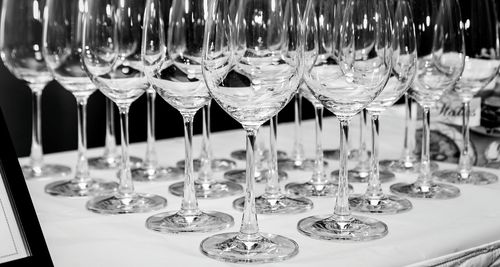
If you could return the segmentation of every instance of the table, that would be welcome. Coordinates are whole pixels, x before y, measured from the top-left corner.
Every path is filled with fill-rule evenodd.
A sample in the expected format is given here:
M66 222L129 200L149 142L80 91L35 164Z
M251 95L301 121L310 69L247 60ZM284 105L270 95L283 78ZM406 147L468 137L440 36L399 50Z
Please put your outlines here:
M334 242L315 240L302 235L295 229L299 219L312 215L332 213L335 199L313 199L315 208L302 214L284 215L258 215L260 231L284 235L298 242L300 250L297 256L287 261L266 266L406 266L432 266L446 262L464 251L474 260L495 259L500 253L500 218L500 183L484 186L460 185L461 197L449 200L429 200L411 199L414 207L410 212L396 215L369 215L385 222L389 228L389 235L376 241L354 243ZM168 206L160 211L141 214L109 215L94 214L84 209L87 198L60 198L47 195L43 191L45 184L61 178L40 179L26 181L55 266L168 266L172 264L185 266L242 266L235 264L224 263L204 257L199 250L199 242L211 234L161 234L145 229L145 220L155 213L180 209L181 199L170 194L167 187L173 182L135 183L136 191L160 194L168 199ZM381 116L381 158L394 158L400 155L403 139L403 107L396 107ZM215 157L228 157L231 151L245 147L244 131L239 129L212 134L212 145ZM170 166L184 157L184 146L183 137L157 141L159 161ZM232 201L237 196L216 200L199 200L199 208L206 210L217 210L227 212L235 218L235 225L224 231L238 231L242 214L232 208ZM324 120L324 148L338 147L339 128L337 120L330 118ZM290 152L293 144L293 124L284 122L278 128L278 148ZM303 139L306 155L313 156L314 124L311 120L303 122ZM76 151L46 155L46 162L55 162L67 164L73 167L76 162ZM289 181L307 181L311 173L299 171L289 172ZM92 170L91 176L116 180L116 170L103 171ZM359 134L359 122L355 117L350 134L352 144L356 147ZM142 156L145 152L145 143L131 144L131 155ZM415 181L416 174L397 174L396 181ZM200 136L194 136L194 156L200 152ZM366 184L354 184L354 192L364 192ZM337 161L329 161L328 173L339 166ZM100 155L103 149L90 149L88 155ZM263 136L268 139L268 128L263 128ZM449 164L440 164L440 168L454 168ZM257 192L263 192L264 185L257 185ZM246 163L239 161L237 167L244 167ZM384 184L383 189L387 192L390 184ZM490 170L500 176L500 170ZM223 173L214 173L220 178Z

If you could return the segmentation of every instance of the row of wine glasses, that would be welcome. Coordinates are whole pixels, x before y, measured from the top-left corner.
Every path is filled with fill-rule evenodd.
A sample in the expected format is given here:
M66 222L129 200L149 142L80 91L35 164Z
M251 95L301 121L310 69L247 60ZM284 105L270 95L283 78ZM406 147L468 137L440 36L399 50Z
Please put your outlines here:
M295 1L280 0L200 1L173 0L171 4L161 0L123 1L47 0L38 68L46 67L52 76L76 97L78 106L79 148L75 179L49 183L45 189L49 194L68 196L98 195L87 202L86 207L93 212L109 214L148 212L166 207L167 200L161 196L135 192L128 148L128 114L131 104L144 93L148 94L148 108L152 109L155 92L180 112L184 120L185 160L178 164L184 169L184 182L171 185L170 191L183 197L180 210L159 213L146 219L146 227L154 231L173 233L218 231L234 225L233 216L217 211L205 211L199 208L197 198L236 194L244 189L238 184L213 180L210 174L214 166L209 143L209 105L212 98L245 129L247 143L244 197L233 201L234 207L243 211L240 231L215 235L202 240L200 250L209 257L228 262L269 262L285 260L298 254L298 244L288 237L260 232L256 213L280 213L301 212L312 208L313 202L307 196L336 196L333 214L310 216L299 221L297 227L300 233L316 239L362 241L380 238L388 234L388 227L384 222L368 217L351 214L351 210L370 213L397 213L410 210L413 206L404 196L422 198L453 198L461 193L456 186L434 182L429 155L429 111L443 95L453 89L461 94L466 112L471 96L492 80L498 70L496 33L487 22L478 25L473 11L494 5L488 0L461 10L457 0L426 1L406 0L388 2L384 0L365 1L319 0ZM424 138L419 179L413 184L398 183L391 186L391 191L399 196L386 194L382 191L378 156L379 116L411 87L410 95L424 108ZM300 91L316 108L316 154L313 177L304 184L288 184L285 192L280 191L278 170L279 162L276 144L278 112ZM86 155L85 116L87 99L97 88L119 107L122 149L118 183L90 178ZM350 195L347 164L350 149L348 145L350 120L365 109L370 116L372 128L371 161L364 177L368 182L366 194ZM326 177L321 143L322 113L323 107L332 112L340 122L340 167L337 183ZM264 195L256 197L255 191L257 134L261 125L269 119L270 125L269 175ZM204 108L204 143L200 162L201 176L195 179L192 151L192 130L194 114ZM154 113L149 112L147 156L139 176L151 180L159 172L154 149ZM466 147L459 167L461 180L480 184L472 171ZM17 51L1 41L2 58L6 63ZM362 144L360 158L366 159L368 154ZM293 162L305 162L299 159L292 153ZM467 119L463 135L468 138ZM8 24L2 19L2 33ZM182 176L168 171L168 177ZM41 15L31 14L39 23ZM469 38L482 42L468 44ZM471 34L479 28L485 32Z

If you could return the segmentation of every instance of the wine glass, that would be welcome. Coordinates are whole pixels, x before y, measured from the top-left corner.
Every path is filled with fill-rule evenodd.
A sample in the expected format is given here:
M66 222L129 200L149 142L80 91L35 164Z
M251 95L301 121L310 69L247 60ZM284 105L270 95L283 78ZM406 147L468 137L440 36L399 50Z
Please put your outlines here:
M218 181L213 178L213 170L225 170L233 168L236 164L234 161L227 159L216 159L212 160L213 156L210 141L210 112L211 100L209 103L203 107L203 130L202 149L198 163L198 177L195 181L195 191L196 197L205 198L219 198L241 193L243 192L243 187L235 182L231 181ZM169 190L173 195L182 196L184 191L184 182L173 183L169 188ZM177 167L184 169L185 161L183 160L178 162ZM194 160L193 166L196 171L196 164Z
M456 0L428 1L417 1L410 1L416 27L416 35L418 55L417 66L417 73L412 88L412 96L423 108L423 122L422 151L420 173L416 183L398 183L391 185L390 189L393 193L405 196L419 198L446 199L456 197L460 194L460 190L454 186L446 184L434 183L430 167L430 108L436 105L442 96L453 87L463 71L465 57L464 38L459 4Z
M413 23L411 9L407 0L398 0L396 3L396 9L393 16L393 23L392 48L393 52L392 61L392 73L384 89L366 109L370 115L372 126L372 134L371 161L370 176L365 194L351 195L349 197L350 208L355 211L374 213L398 213L409 210L413 207L409 200L393 195L384 194L381 187L381 182L379 178L379 163L378 159L379 151L379 118L382 112L395 103L408 89L413 81L416 73L417 57L417 52L415 34L415 27Z
M91 168L99 169L103 169L118 168L121 161L120 156L117 150L115 134L114 111L114 102L107 97L105 100L105 120L106 126L105 141L105 145L103 153L101 156L93 157L88 158L88 163ZM140 167L142 163L142 159L138 158L139 157L130 156L130 162L132 166Z
M2 4L2 14L0 22L0 55L4 64L15 77L26 82L30 88L32 93L32 138L30 158L30 164L21 166L25 178L33 178L64 175L70 174L71 170L69 167L57 164L46 164L43 159L41 125L41 101L42 91L48 82L50 82L53 78L50 72L47 68L42 51L42 22L44 18L43 10L46 2L45 0L4 0Z
M85 1L82 9L86 11L84 18L85 23L80 33L83 37L82 48L82 56L84 65L93 82L103 94L112 100L118 107L120 116L122 161L119 176L120 185L117 192L98 196L88 201L86 205L87 209L96 213L109 214L117 214L147 212L163 208L168 201L160 196L135 192L130 168L129 155L128 114L131 104L147 90L149 85L143 71L144 67L141 58L142 24L145 5L145 1L122 1L106 0L104 1Z
M181 169L172 167L166 167L159 165L155 145L156 138L155 137L155 109L156 91L151 86L146 89L147 111L147 137L146 154L144 160L141 165L133 168L131 170L132 179L136 181L169 181L181 178L183 173Z
M318 25L318 36L331 35L332 42L325 44L315 37L314 46L306 49L318 54L318 58L323 60L317 60L310 72L304 72L304 79L314 95L328 109L336 115L340 122L340 149L341 147L339 186L333 214L308 217L300 220L297 226L300 233L313 238L327 240L340 240L359 241L370 240L384 237L388 232L387 225L380 221L371 218L354 215L350 213L348 198L348 180L347 173L348 153L347 142L350 119L372 102L385 86L390 74L392 53L391 44L391 22L387 2L383 0L366 1L358 0L348 1L310 0L307 6L306 15L309 9L315 9L321 21ZM306 20L306 40L313 32L307 20L312 17L308 16Z
M205 169L205 173L209 171L225 171L233 169L236 167L236 162L230 159L222 158L214 158L211 144L210 140L211 128L211 118L210 114L211 108L211 100L209 103L202 108L203 125L202 128L202 137L201 152L199 158L193 160L193 164L194 170L198 172L201 169ZM177 167L184 169L185 165L185 160L181 160L177 162ZM205 163L211 163L211 165L201 166ZM210 170L207 167L211 166Z
M461 7L462 23L464 26L465 52L466 54L464 70L459 80L453 88L455 93L458 94L463 106L463 117L462 136L463 140L458 167L453 170L441 170L433 173L434 176L443 181L462 184L464 183L480 185L481 184L489 184L498 181L498 177L493 173L482 171L472 169L473 162L469 152L470 142L469 130L470 102L476 94L492 81L496 76L498 72L500 64L498 52L498 43L497 16L495 8L495 2L492 0L478 0L474 1L459 1Z
M284 187L289 194L298 196L331 197L337 195L337 184L326 177L323 164L325 152L322 147L323 109L323 105L312 93L304 81L300 86L300 91L302 96L312 103L315 109L315 150L316 154L313 172L311 179L305 183L289 183ZM323 56L318 57L314 50L315 43L318 32L318 23L324 23L324 21L318 21L317 12L313 9L308 9L309 13L303 15L309 17L307 20L303 18L302 22L303 32L305 27L309 27L309 33L306 38L302 39L305 52L303 54L303 63L304 72L309 72L316 62L322 62ZM321 40L320 43L325 44L332 42L331 35L320 35ZM320 50L324 51L323 46Z
M228 114L241 123L246 132L247 156L245 202L241 227L239 232L222 233L204 239L200 245L202 253L209 257L226 262L257 263L282 261L298 254L298 246L296 242L283 236L259 232L255 204L254 180L255 162L254 157L257 133L260 126L281 110L289 102L296 91L301 75L299 69L299 51L292 49L291 40L296 43L298 36L292 36L288 22L293 21L293 12L290 5L292 1L280 0L263 1L259 0L239 1L220 0L210 2L205 34L202 68L205 80L213 98ZM241 75L244 79L240 82L230 79L236 74Z
M312 209L313 205L312 201L302 196L290 197L282 192L279 182L278 167L278 161L276 145L277 141L277 136L278 116L276 115L270 119L270 156L271 158L269 162L270 167L269 170L269 177L265 189L265 193L255 198L255 204L257 213L262 214L296 213L300 212L304 212L310 209ZM233 201L233 207L240 211L244 211L245 201L245 197L240 197Z
M67 90L71 92L76 98L78 115L78 153L75 177L69 180L58 181L47 184L44 191L51 195L72 197L77 196L89 196L115 190L118 185L114 182L107 182L91 178L86 153L87 149L86 128L86 110L88 97L95 92L96 88L91 81L83 68L81 57L82 46L82 40L81 31L83 24L84 0L73 0L69 1L61 0L48 0L46 7L46 15L43 30L43 52L47 66L56 80Z
M146 227L154 231L175 233L182 232L203 232L216 231L232 226L235 222L230 215L215 211L203 211L198 208L196 195L192 153L192 135L193 119L196 112L210 101L210 96L207 88L203 80L201 63L204 25L207 14L207 0L202 1L174 0L170 8L163 6L164 2L156 0L148 0L146 7L144 26L146 30L143 36L143 57L146 67L146 76L161 97L180 112L184 121L186 164L184 171L185 176L183 198L180 211L171 211L154 215L148 218L146 222Z

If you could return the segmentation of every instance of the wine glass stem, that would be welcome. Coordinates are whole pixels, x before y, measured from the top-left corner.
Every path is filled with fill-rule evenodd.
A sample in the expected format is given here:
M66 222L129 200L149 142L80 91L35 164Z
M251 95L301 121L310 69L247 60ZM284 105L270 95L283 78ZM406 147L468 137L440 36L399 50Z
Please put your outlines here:
M242 223L240 229L239 239L244 240L250 240L255 239L259 231L258 226L255 202L254 182L255 174L255 143L257 135L258 129L257 127L247 127L246 129L246 180L245 197L245 201L242 219Z
M339 216L340 220L347 221L350 217L350 213L348 199L348 170L347 166L348 162L348 156L349 150L348 143L349 119L340 119L340 165L339 174L338 189L334 211L334 215Z
M356 167L359 171L366 172L370 171L369 170L369 157L368 152L366 146L366 142L365 137L364 130L367 129L367 113L366 109L363 109L361 113L360 120L360 139L359 158L358 163Z
M420 173L417 182L420 186L428 186L432 183L432 179L430 165L430 107L423 107L423 124L422 145L421 160Z
M370 112L372 127L371 131L372 141L371 169L370 177L369 177L367 190L366 192L366 196L372 198L378 198L383 195L380 182L379 175L379 160L378 156L379 150L379 114L375 112Z
M463 124L462 131L463 145L462 150L459 161L458 169L461 179L465 179L469 178L472 168L472 164L471 159L469 153L470 132L469 131L470 109L470 101L463 101Z
M203 119L202 130L202 140L200 157L200 161L201 165L197 182L203 184L208 184L212 183L212 160L210 138L210 113L211 101L202 108L202 115Z
M193 122L194 114L188 113L183 115L184 124L185 146L185 166L184 171L185 175L183 201L182 199L181 209L180 213L184 215L195 215L199 213L198 205L195 193L195 187L194 182L195 180L193 166L192 146L193 128Z
M106 121L106 126L105 147L103 157L107 159L111 159L115 158L117 153L116 148L115 128L113 127L115 126L114 121L114 105L113 101L106 97L105 103Z
M278 115L270 118L270 149L269 174L269 178L266 185L265 192L265 196L272 198L277 198L280 194L279 180L278 169L277 154L277 150L276 145L277 137Z
M121 135L121 148L122 152L121 161L121 170L119 174L120 178L120 182L118 190L120 194L127 195L132 195L134 192L134 187L131 174L129 158L129 140L128 123L129 105L119 106L120 119Z
M87 148L87 139L86 130L87 122L86 124L87 101L87 97L77 97L76 102L77 100L77 106L78 128L78 156L76 168L75 178L80 182L84 182L90 179L89 176L89 168L86 154Z
M312 182L316 184L322 184L326 183L324 173L324 166L323 164L324 160L324 156L322 146L322 139L323 117L323 106L319 105L315 107L315 151L316 155L314 163L314 170L312 178Z
M299 162L303 160L304 158L304 154L301 137L302 109L302 96L299 91L295 96L294 99L294 114L295 118L294 121L295 123L294 128L295 126L294 133L295 133L294 140L294 145L292 155L294 161L298 161Z
M414 128L412 101L406 92L404 96L405 98L405 124L404 143L402 159L405 165L411 166L413 163L414 156L413 158L414 138Z
M144 163L145 168L155 169L157 165L157 156L155 148L155 106L156 92L151 87L146 91L147 105L147 142L146 153Z
M43 151L42 147L41 124L41 97L42 93L43 85L39 86L32 86L32 140L30 158L30 162L32 170L36 172L40 172L43 165Z

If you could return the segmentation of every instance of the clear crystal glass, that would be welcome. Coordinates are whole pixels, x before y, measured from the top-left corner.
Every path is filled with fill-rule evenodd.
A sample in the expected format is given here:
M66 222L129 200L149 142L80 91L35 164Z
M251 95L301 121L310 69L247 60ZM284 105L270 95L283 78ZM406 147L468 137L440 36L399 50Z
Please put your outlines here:
M220 234L206 238L200 245L202 253L212 258L225 262L254 263L275 262L288 259L298 253L298 244L290 239L279 235L260 233L257 220L254 185L256 136L259 127L277 113L289 102L296 91L301 76L299 70L298 20L292 8L292 1L280 0L261 1L257 0L233 1L221 0L210 2L207 22L205 29L205 41L203 57L203 73L212 96L221 107L242 125L246 132L247 150L246 183L243 216L240 231Z
M48 0L46 8L46 17L44 21L43 34L43 53L48 67L54 77L65 89L69 91L75 96L77 104L78 124L78 151L77 162L75 170L75 175L74 179L52 182L45 187L45 192L52 195L59 196L73 197L80 196L91 196L115 190L117 186L116 182L108 182L90 177L89 168L86 153L87 148L86 131L86 109L88 97L95 92L96 88L92 83L84 69L81 62L82 38L81 31L83 24L84 1L80 0L63 1L61 0Z
M47 68L42 51L42 25L44 17L44 9L46 1L32 0L6 0L2 2L2 15L0 21L0 53L3 63L12 74L17 78L26 82L30 88L32 93L32 138L30 158L29 164L21 166L25 179L33 178L66 175L70 173L71 169L67 166L56 164L46 164L43 159L41 125L41 101L42 91L48 82L50 82L53 78L50 72Z
M411 91L412 96L423 108L423 122L422 151L420 173L416 183L397 183L390 187L393 193L405 196L418 198L447 199L457 197L461 191L456 187L451 185L438 183L433 181L430 163L430 110L441 98L447 92L453 87L462 73L464 66L465 54L463 24L461 18L459 3L455 0L443 0L439 2L426 0L424 1L412 1L411 6L414 16L414 25L420 25L416 29L417 51L418 49L417 72Z
M117 214L147 212L163 208L168 201L161 196L135 192L131 174L131 168L129 158L128 116L130 105L148 89L149 85L143 71L144 67L141 59L142 27L145 1L94 1L84 2L82 10L86 10L84 18L85 23L82 31L83 41L81 54L83 58L83 63L93 82L105 96L109 98L118 106L120 117L122 161L119 176L120 183L117 191L112 193L100 195L88 201L86 207L91 211L104 214Z
M202 211L198 206L196 193L192 151L193 121L195 113L210 101L210 96L203 79L201 63L204 27L206 18L208 14L207 6L201 1L174 0L169 9L164 1L149 0L146 5L143 41L143 58L146 65L146 74L153 87L161 97L180 112L184 121L185 149L185 160L183 194L183 198L180 210L161 213L149 217L146 221L146 227L154 231L171 233L188 232L209 232L224 229L233 225L234 221L232 217L225 213L214 211Z
M349 195L349 203L352 210L360 212L392 214L390 213L398 213L410 210L412 206L411 202L407 199L392 195L385 194L382 189L379 176L380 170L378 158L379 154L379 118L384 110L391 106L407 91L414 79L416 72L417 56L415 32L415 28L409 2L405 0L401 0L396 2L396 9L392 18L393 25L392 48L393 52L392 61L392 74L382 92L368 105L367 109L370 115L372 124L372 139L370 172L367 189L365 194Z
M500 63L498 52L499 47L498 42L497 17L495 10L495 1L489 0L478 0L474 1L459 1L461 8L462 21L464 28L465 50L466 54L464 70L456 85L453 87L454 91L459 97L463 105L463 119L462 134L463 144L461 151L458 167L454 170L443 170L434 172L434 176L443 181L460 184L475 184L477 185L493 183L498 181L498 176L490 172L475 170L472 169L473 162L469 151L470 147L469 125L470 109L470 102L476 94L492 81L497 75L499 69Z
M348 149L347 142L348 138L349 120L358 113L375 99L385 85L391 72L392 51L391 46L391 21L387 4L385 0L363 1L355 1L310 0L307 6L306 12L317 12L316 16L307 16L305 23L305 58L310 53L318 55L315 63L309 72L304 72L304 79L315 97L330 111L334 113L340 122L340 173L338 181L338 190L333 214L312 216L300 220L297 226L300 233L315 239L360 241L377 239L385 236L388 232L387 225L380 221L374 219L351 214L348 199L348 179L347 175ZM319 38L331 38L323 41Z

